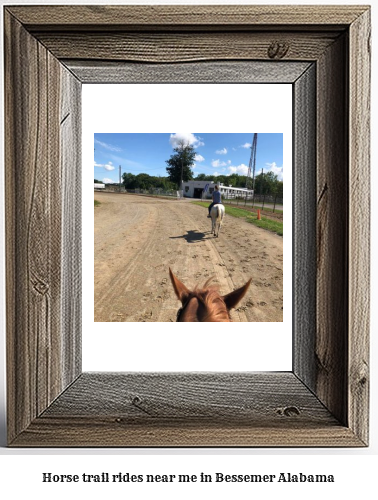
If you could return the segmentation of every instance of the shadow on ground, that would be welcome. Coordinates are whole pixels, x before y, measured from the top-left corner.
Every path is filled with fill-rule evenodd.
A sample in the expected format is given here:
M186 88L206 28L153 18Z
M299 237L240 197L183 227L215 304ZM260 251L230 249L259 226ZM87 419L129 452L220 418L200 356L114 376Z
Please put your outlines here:
M206 233L198 232L197 230L191 231L191 230L186 232L188 233L180 236L172 237L169 238L171 239L179 239L183 238L184 239L189 243L193 243L198 241L202 241L209 238L208 237L209 233L210 235L210 231Z

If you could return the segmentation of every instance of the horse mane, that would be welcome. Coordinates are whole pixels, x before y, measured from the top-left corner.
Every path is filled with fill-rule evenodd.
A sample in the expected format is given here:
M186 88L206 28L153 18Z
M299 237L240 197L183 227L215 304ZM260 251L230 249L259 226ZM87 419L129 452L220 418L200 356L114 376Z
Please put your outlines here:
M218 291L218 287L214 285L212 286L208 286L212 279L211 277L203 286L202 288L195 287L195 289L191 291L186 304L194 298L197 299L198 303L204 307L197 308L197 314L196 321L205 322L230 322L231 318L229 312L225 303Z
M170 268L169 270L171 281L176 295L182 305L177 314L176 322L231 322L230 309L235 308L236 306L245 295L250 285L252 278L247 281L243 286L223 296L220 295L218 287L214 285L210 286L209 285L213 278L208 279L202 288L196 287L192 290L188 289L173 273Z

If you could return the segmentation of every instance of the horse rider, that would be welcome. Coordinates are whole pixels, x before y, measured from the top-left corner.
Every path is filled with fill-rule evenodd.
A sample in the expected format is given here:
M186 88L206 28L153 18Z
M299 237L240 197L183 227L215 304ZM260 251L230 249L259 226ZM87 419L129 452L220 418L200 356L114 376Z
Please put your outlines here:
M212 196L212 203L209 205L208 210L208 216L206 217L210 218L211 217L210 214L212 207L217 204L222 204L221 197L221 193L220 193L218 185L215 185L214 190Z

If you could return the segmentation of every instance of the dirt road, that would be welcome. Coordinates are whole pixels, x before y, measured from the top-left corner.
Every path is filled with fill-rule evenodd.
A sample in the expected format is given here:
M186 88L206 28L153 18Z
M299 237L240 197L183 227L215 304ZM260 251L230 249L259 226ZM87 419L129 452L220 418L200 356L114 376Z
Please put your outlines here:
M283 253L282 238L276 235L237 218L226 216L219 238L210 235L210 221L204 208L193 204L188 200L166 200L133 195L101 193L95 192L95 198L102 204L95 208L94 226L95 248L95 322L163 322L176 321L176 314L180 304L176 298L168 274L168 267L191 289L196 283L202 284L211 276L224 294L242 285L252 276L252 284L247 294L232 315L232 320L236 322L264 322L283 321Z

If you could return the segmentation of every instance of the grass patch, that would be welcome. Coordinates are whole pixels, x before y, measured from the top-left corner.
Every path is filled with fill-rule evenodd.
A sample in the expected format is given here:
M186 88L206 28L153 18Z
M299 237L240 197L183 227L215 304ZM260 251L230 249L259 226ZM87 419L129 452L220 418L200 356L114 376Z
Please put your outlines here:
M263 209L265 213L266 212L276 213L279 214L283 214L283 210L277 209L274 210L274 212L273 212L273 208L268 207L265 205ZM255 204L254 209L254 210L261 209L262 211L261 205L259 204ZM229 203L228 202L224 203L225 206L229 205L230 206L236 206L236 203ZM240 207L243 207L244 205L244 201L240 203ZM248 206L251 208L252 208L251 206L247 205L248 208Z
M269 219L261 215L261 220L257 220L257 214L243 209L229 206L225 205L225 210L226 214L235 217L240 218L244 218L246 221L255 225L258 227L268 230L277 234L283 237L283 222L278 221ZM208 208L209 202L193 202L194 204Z
M273 208L267 207L268 206L264 206L263 210L269 212L281 214L283 214L283 210L277 209L277 207L274 211ZM256 205L255 204L255 209L261 208L260 206Z
M94 200L94 207L97 207L101 205L101 204L98 200Z

